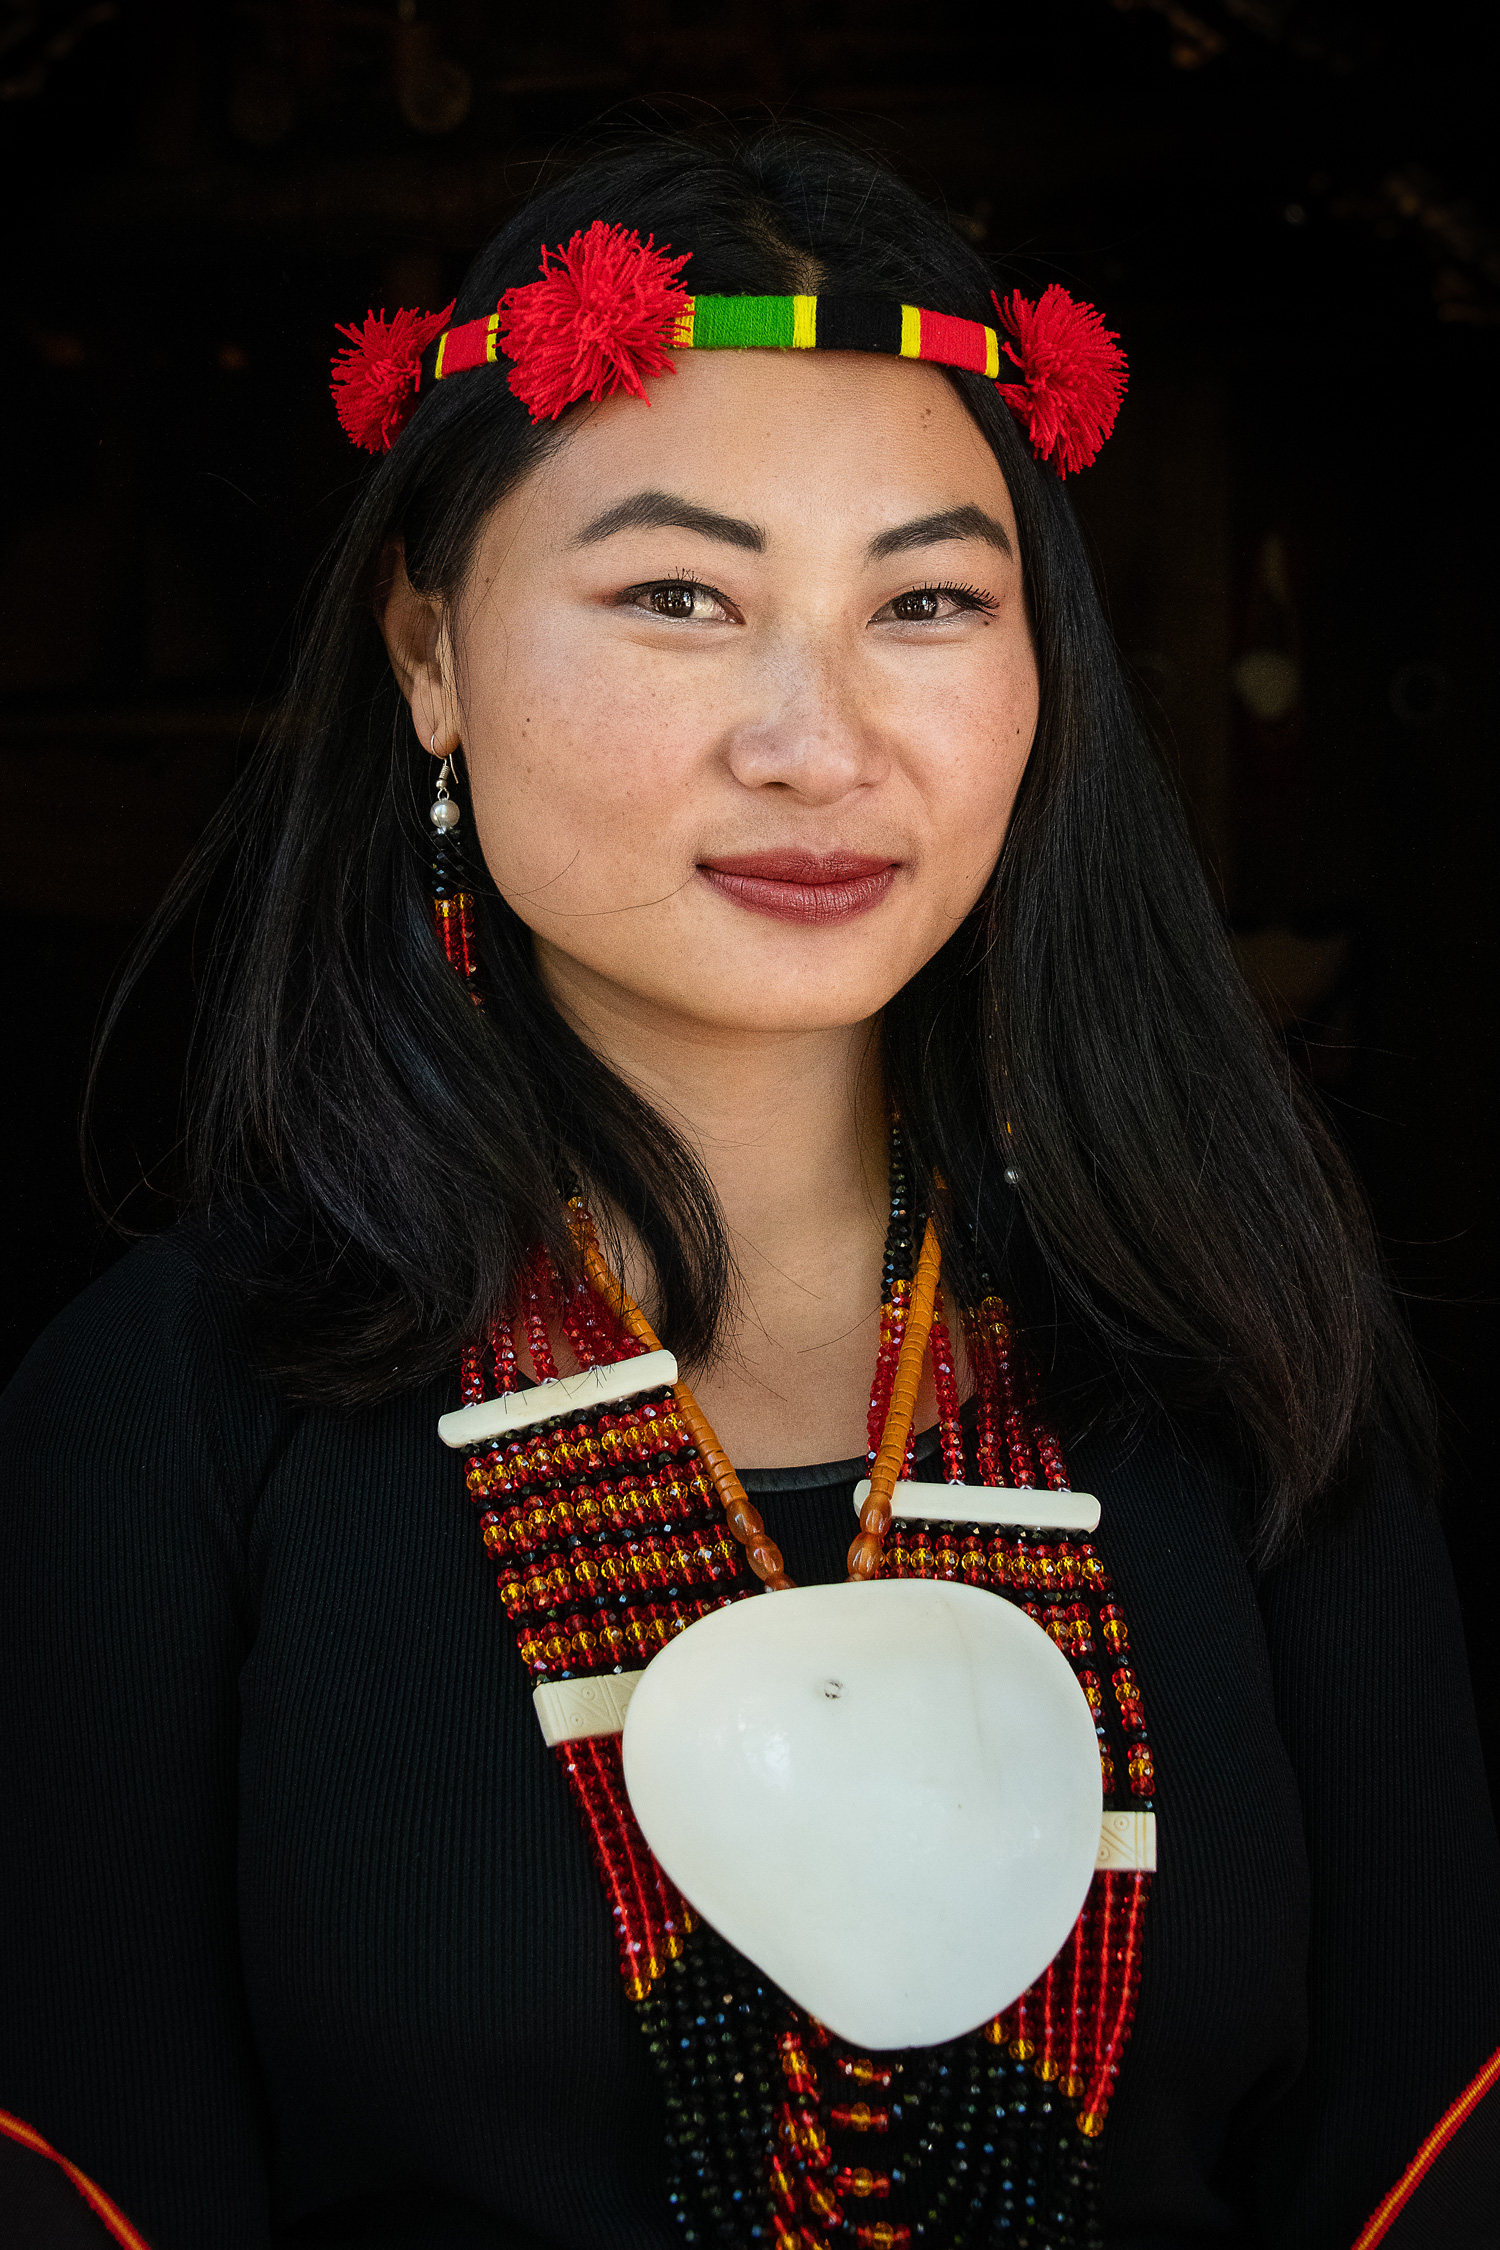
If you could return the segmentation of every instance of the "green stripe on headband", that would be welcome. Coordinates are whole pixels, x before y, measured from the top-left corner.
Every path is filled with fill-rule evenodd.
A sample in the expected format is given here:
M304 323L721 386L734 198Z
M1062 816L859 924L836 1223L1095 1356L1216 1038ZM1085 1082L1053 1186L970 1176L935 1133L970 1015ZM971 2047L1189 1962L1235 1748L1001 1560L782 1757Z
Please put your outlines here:
M926 311L888 299L857 295L733 296L702 295L685 299L669 342L677 349L824 349L891 354L984 372L992 378L999 374L999 341L996 332L981 323Z
M793 348L796 340L793 296L746 296L701 296L694 299L692 346L699 349L730 348Z

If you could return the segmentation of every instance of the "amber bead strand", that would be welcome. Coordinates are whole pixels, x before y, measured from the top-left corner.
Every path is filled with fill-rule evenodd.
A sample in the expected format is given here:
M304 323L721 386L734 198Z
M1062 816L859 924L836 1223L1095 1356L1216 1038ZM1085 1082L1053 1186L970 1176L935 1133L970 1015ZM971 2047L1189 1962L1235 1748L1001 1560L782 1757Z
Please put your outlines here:
M754 1507L687 1383L680 1379L672 1386L678 1410L692 1437L700 1459L719 1497L728 1528L743 1547L751 1569L772 1591L789 1589L793 1583L785 1571L781 1551L767 1535L762 1517ZM575 1234L587 1278L629 1335L653 1352L663 1349L646 1317L605 1262L586 1220L576 1225Z
M941 1255L936 1229L929 1218L925 1230L883 1436L871 1474L871 1491L861 1511L861 1528L849 1550L848 1574L851 1581L870 1580L879 1574L895 1485L905 1466L939 1286ZM751 1568L771 1591L791 1588L782 1557L688 1385L681 1379L673 1387L677 1405L721 1502L729 1529L744 1548ZM574 1231L587 1279L628 1333L652 1352L662 1348L648 1320L603 1259L585 1213L577 1215Z
M891 1404L877 1457L871 1469L870 1490L861 1510L860 1529L848 1554L848 1577L855 1581L872 1579L879 1574L896 1484L904 1468L916 1410L922 1368L935 1315L941 1260L936 1228L929 1217L925 1230L892 1389Z
M877 1457L889 1409L893 1381L910 1300L914 1261L905 1160L898 1119L891 1122L889 1157L889 1216L882 1261L882 1297L877 1358L867 1413L867 1472Z

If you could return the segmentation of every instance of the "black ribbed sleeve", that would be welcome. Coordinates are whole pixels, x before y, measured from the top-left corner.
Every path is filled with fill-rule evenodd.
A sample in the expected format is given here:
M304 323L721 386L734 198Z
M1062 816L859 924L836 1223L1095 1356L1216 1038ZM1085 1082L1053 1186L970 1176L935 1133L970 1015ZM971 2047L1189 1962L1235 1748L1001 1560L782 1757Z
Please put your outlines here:
M663 2192L659 2096L618 1978L610 1919L557 1764L543 1747L456 1461L434 1440L446 1385L346 1418L284 1410L252 1374L234 1310L203 1278L181 1233L130 1255L48 1330L0 1405L0 2099L93 2175L161 2250L478 2250L669 2250L677 2235ZM1500 2041L1500 1877L1443 1547L1393 1459L1381 1460L1360 1499L1256 1583L1234 1537L1241 1501L1231 1470L1159 1431L1132 1446L1080 1446L1072 1476L1104 1504L1101 1539L1129 1621L1159 1771L1161 1868L1147 1921L1138 2023L1103 2144L1109 2250L1254 2243L1268 2250L1343 2250L1437 2117ZM857 1464L748 1479L798 1578L842 1576ZM1485 2235L1446 2231L1441 2250L1477 2250Z
M1414 1509L1398 1464L1388 1455L1377 1464L1357 1508L1269 1574L1262 1596L1278 1724L1297 1777L1310 1880L1307 2068L1267 2131L1261 2195L1275 2241L1291 2250L1312 2250L1350 2235L1391 2183L1391 2146L1411 2154L1500 2043L1496 1866L1480 1746L1467 1717L1470 1695L1457 1603L1434 1523ZM1500 2174L1485 2231L1500 2242Z
M255 2250L267 2240L266 2091L257 2062L236 1937L238 1674L255 1635L255 1601L244 1550L255 1454L268 1447L271 1416L247 1398L228 1372L223 1326L204 1312L192 1262L168 1246L139 1252L62 1317L16 1376L0 1407L0 1668L0 1800L6 1821L0 1897L0 2105L28 2120L165 2244L214 2241L226 2250Z

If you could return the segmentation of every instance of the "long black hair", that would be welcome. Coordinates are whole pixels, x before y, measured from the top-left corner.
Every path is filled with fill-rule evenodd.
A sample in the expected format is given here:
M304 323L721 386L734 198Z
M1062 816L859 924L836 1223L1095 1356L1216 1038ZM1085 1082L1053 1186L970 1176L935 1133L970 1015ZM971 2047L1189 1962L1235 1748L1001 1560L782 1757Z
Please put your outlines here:
M885 1011L885 1062L918 1197L935 1200L953 1294L1002 1287L1043 1363L1050 1405L1072 1422L1105 1398L1228 1415L1258 1466L1261 1545L1270 1546L1332 1479L1374 1411L1419 1423L1420 1395L1356 1185L1245 992L1159 763L1132 710L1069 502L987 380L949 375L994 451L1014 501L1042 689L1038 734L998 866L974 915ZM541 986L529 933L474 865L485 1009L472 1007L434 937L427 813L433 773L399 694L372 611L385 555L399 538L413 585L446 601L458 593L488 512L568 429L530 424L502 367L426 390L410 423L365 481L318 586L282 714L168 911L217 863L232 876L195 1062L186 1199L253 1302L269 1360L302 1397L353 1405L433 1374L511 1297L521 1259L539 1241L568 1262L558 1181L578 1176L627 1214L652 1257L663 1334L688 1363L711 1355L732 1271L711 1185L674 1130L564 1024ZM538 271L539 252L600 217L692 253L689 282L704 293L861 292L985 318L994 277L971 246L892 174L835 143L781 128L737 143L656 137L592 159L537 194L473 262L454 317L473 319Z

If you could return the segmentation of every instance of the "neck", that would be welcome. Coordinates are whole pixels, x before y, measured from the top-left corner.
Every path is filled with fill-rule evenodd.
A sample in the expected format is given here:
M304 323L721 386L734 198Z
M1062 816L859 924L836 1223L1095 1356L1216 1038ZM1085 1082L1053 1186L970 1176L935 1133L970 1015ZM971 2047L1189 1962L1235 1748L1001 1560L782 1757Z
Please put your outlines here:
M790 1243L835 1242L856 1208L882 1237L886 1218L887 1128L878 1021L808 1031L758 1032L692 1021L607 989L573 963L544 958L544 977L555 1003L589 1044L683 1136L711 1180L745 1285L754 1291L756 1261L780 1262Z
M886 1225L888 1137L878 1021L803 1032L751 1032L674 1017L600 985L574 964L543 958L543 972L555 1002L585 1039L683 1135L713 1186L736 1265L738 1284L714 1364L691 1372L700 1400L732 1457L747 1467L788 1465L860 1452L878 1329L881 1253ZM647 1280L627 1265L627 1287Z

